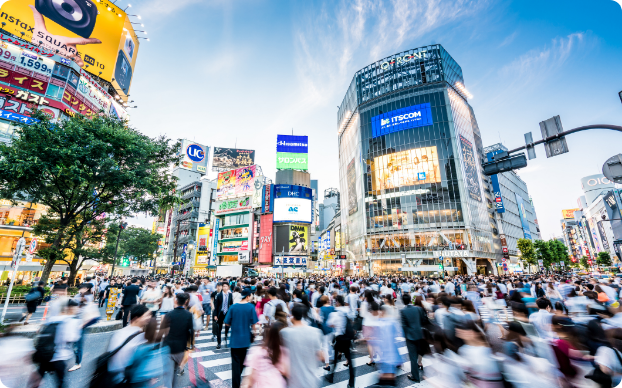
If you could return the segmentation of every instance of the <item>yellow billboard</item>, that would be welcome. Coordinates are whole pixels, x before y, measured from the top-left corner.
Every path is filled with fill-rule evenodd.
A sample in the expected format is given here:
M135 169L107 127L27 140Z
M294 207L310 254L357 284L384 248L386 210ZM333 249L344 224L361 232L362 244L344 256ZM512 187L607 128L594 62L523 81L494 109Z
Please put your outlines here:
M441 182L441 178L437 148L436 146L431 146L402 151L375 157L372 163L372 190L381 190L392 189L398 187Z
M571 209L563 209L562 212L563 219L574 219L574 213L575 211L579 211L582 210L578 208L575 208Z
M0 21L3 25L3 29L41 48L58 54L72 60L83 69L110 82L127 96L136 60L139 43L127 14L111 1L97 0L0 0Z

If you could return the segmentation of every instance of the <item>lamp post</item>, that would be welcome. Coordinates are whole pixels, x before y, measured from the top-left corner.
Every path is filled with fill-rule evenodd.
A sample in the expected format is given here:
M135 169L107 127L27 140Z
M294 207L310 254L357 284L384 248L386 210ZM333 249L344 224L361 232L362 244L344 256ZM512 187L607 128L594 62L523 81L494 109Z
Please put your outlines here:
M192 252L195 248L195 243L194 241L190 241L187 245L187 250L188 250L183 272L186 276L188 274L190 267L190 261L192 258Z

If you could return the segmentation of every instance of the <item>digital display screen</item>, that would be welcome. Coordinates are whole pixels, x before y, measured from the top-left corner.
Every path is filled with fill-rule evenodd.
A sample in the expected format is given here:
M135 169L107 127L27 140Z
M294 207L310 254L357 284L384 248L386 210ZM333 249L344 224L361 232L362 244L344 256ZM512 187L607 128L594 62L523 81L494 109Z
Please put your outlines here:
M425 103L395 110L372 117L371 121L372 127L372 137L376 137L412 128L432 125L433 121L430 103Z
M431 146L403 151L381 156L374 158L372 170L373 178L372 182L373 190L383 190L396 188L398 187L441 182L441 177L438 154L436 146Z

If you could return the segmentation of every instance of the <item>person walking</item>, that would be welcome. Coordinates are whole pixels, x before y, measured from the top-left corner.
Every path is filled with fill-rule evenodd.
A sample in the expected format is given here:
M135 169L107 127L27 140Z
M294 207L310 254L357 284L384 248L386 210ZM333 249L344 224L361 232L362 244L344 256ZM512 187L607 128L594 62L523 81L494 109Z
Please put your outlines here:
M411 295L405 292L402 296L402 300L405 307L400 312L400 318L411 365L411 374L407 375L410 380L419 383L421 380L419 371L422 367L421 360L422 353L420 349L428 344L423 340L423 332L422 328L424 320L424 312L422 308L411 304Z
M344 296L338 294L335 299L336 311L330 314L327 324L334 329L335 340L334 349L333 368L331 374L326 376L327 379L332 385L338 359L338 353L344 354L349 370L349 379L347 388L354 388L355 384L355 376L354 367L352 363L351 352L352 341L354 338L354 330L351 322L348 317L349 307L345 306Z
M223 281L222 287L222 291L216 296L214 309L216 325L217 345L216 349L221 349L221 337L223 325L225 327L225 341L226 343L229 331L229 326L225 326L224 324L224 319L227 313L233 304L233 299L232 295L229 291L229 284Z
M289 370L289 356L287 350L282 344L280 332L284 326L281 322L276 322L266 328L264 332L264 339L261 346L253 346L248 353L244 365L252 371L245 376L244 383L253 388L286 388L287 384L286 380Z
M99 308L103 307L106 299L105 297L106 295L106 291L109 284L108 278L106 278L100 282L98 286L98 306Z
M292 326L282 330L281 335L290 357L290 370L288 382L288 388L320 388L320 381L316 374L318 364L324 357L322 350L322 332L318 329L307 325L303 322L303 318L307 315L307 307L301 304L295 304L292 309Z
M184 374L184 356L188 346L194 340L194 332L193 315L186 308L190 298L187 293L183 292L175 294L175 308L164 316L162 320L159 336L159 338L164 337L163 344L169 347L170 357L169 363L164 372L164 382L165 387L172 388L174 384L175 372L179 369L178 377Z
M131 308L138 303L138 295L141 291L137 284L138 280L137 278L133 278L130 285L125 287L123 291L123 297L121 303L123 311L123 316L122 321L123 327L127 327L129 313Z
M26 305L26 312L23 313L19 321L24 321L24 325L27 325L30 318L36 311L37 307L41 302L45 294L45 291L43 287L46 283L39 281L35 287L34 285L25 297Z
M232 363L232 388L239 388L241 383L241 375L248 349L252 341L252 331L257 323L258 319L254 306L249 301L252 296L252 292L250 288L245 288L241 293L241 299L238 303L231 305L222 321L227 328L231 327L231 335L230 348Z

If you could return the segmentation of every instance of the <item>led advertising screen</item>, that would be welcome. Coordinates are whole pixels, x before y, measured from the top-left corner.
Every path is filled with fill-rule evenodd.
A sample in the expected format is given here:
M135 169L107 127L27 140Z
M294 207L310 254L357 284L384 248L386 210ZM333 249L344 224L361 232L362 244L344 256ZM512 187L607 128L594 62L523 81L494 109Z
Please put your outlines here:
M223 171L235 169L252 165L254 164L255 154L255 150L234 149L228 148L214 147L214 151L212 166L212 171Z
M419 148L384 155L374 158L372 169L373 178L372 183L373 190L383 190L406 186L441 182L441 178L438 155L436 146Z
M478 175L478 162L473 150L473 145L469 140L460 135L460 144L463 157L465 177L467 187L470 197L475 200L481 202L481 193Z
M304 170L304 171L308 170L308 154L294 153L285 153L277 152L277 158L276 169L285 169Z
M306 255L307 253L309 239L308 232L309 227L300 225L289 225L289 253L291 254Z
M287 185L275 185L274 194L274 203L273 218L274 222L294 222L311 223L312 215L312 189L303 186Z
M346 175L347 173L348 198L348 207L349 215L355 214L358 209L358 206L356 190L355 160L354 157L348 165Z
M137 56L139 43L131 23L126 13L111 1L100 0L9 0L0 2L0 21L5 23L3 29L43 49L55 53L58 49L58 54L73 61L82 68L110 82L124 93L128 94Z
M206 173L207 169L209 147L184 139L181 143L181 147L180 152L183 158L180 164L181 168L201 173L202 175Z
M308 136L281 135L277 135L277 152L294 153L299 153L308 154Z
M372 137L376 137L412 128L432 125L433 121L430 103L425 103L395 110L372 117L371 121L372 127Z

